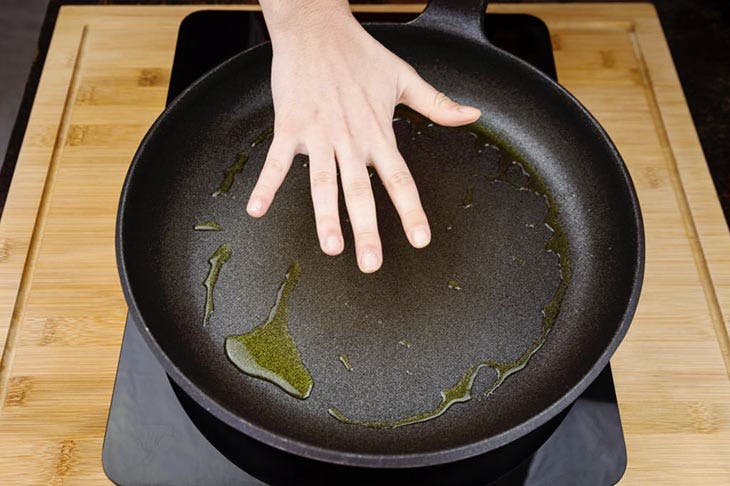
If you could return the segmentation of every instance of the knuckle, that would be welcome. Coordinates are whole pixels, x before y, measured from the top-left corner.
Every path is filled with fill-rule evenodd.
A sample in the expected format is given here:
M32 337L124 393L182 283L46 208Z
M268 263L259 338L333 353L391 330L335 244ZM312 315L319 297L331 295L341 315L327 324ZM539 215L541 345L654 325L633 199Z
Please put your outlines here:
M378 233L374 229L366 228L359 230L355 231L355 238L358 242L362 243L375 241L379 239Z
M399 80L402 82L403 90L407 90L413 83L420 81L420 77L415 68L409 64L403 63L401 66L401 71L399 71L398 76Z
M274 199L275 193L277 192L269 187L257 186L257 188L253 190L251 194L251 198L256 198L261 200L267 202Z
M404 212L402 216L403 221L409 224L417 224L422 222L426 220L425 214L421 208L413 208Z
M418 76L417 70L411 65L405 62L401 65L402 67L405 75L410 76Z
M259 195L268 195L272 194L276 192L276 186L265 181L260 178L257 182L253 192Z
M319 170L311 173L311 178L313 186L329 186L334 180L334 173L324 170Z
M287 165L278 158L276 157L269 157L266 161L266 170L277 175L285 174L287 171Z
M334 213L329 213L324 211L320 211L316 216L316 223L319 230L324 231L331 229L339 228L338 220Z
M451 101L450 100L446 94L440 91L434 95L433 105L437 107L441 107L449 103Z
M414 185L413 177L407 169L399 169L390 174L387 180L389 184L396 188L400 188L409 187Z
M367 198L371 196L371 188L370 184L369 179L362 181L355 181L348 184L345 191L347 195L352 198L357 199L363 199Z

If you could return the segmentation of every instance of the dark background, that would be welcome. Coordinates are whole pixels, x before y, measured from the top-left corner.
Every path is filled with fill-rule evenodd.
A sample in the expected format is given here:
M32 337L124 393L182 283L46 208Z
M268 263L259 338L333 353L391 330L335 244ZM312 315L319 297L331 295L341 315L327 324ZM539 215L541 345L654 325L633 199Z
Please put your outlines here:
M730 0L654 0L679 75L726 218L730 222ZM38 41L49 0L0 0L0 154L5 154L9 144L11 149L6 157L0 177L0 210L4 202L22 131L14 127L34 59L38 56ZM169 2L164 0L72 1L68 3L208 3L204 0ZM365 0L351 3L409 3L410 0L392 2L381 0ZM23 125L27 110L20 110L19 122ZM223 3L254 3L246 0L220 2ZM64 1L51 0L56 6ZM502 3L523 3L519 1ZM529 0L536 3L543 0Z

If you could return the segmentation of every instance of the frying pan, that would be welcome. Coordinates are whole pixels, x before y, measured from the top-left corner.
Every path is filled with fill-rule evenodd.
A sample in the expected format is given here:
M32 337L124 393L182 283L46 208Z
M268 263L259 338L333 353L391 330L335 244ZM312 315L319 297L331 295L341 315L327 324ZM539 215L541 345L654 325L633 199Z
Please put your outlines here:
M394 123L399 146L412 171L432 227L432 244L419 251L408 246L395 211L376 175L373 179L385 263L379 272L367 276L356 270L350 226L344 224L346 251L334 259L319 252L310 200L306 159L298 156L268 216L258 221L244 215L245 204L271 141L261 134L274 123L270 86L271 48L268 44L249 49L220 65L183 92L160 116L143 140L129 170L121 196L116 235L118 267L129 308L145 340L175 382L204 409L235 430L278 449L314 460L359 467L404 468L450 463L493 450L529 434L568 407L605 366L627 330L636 307L643 274L644 242L640 211L631 179L616 149L598 123L568 92L529 65L491 45L483 35L484 0L431 0L423 14L408 25L367 25L369 33L413 66L427 80L461 102L482 108L483 116L474 126L460 129L438 127L407 113ZM225 356L225 337L247 332L267 319L287 270L296 261L302 272L289 300L288 328L315 383L309 399L298 400L271 383L245 375ZM515 361L540 341L541 346L494 390L497 371L485 366L475 375L470 401L455 404L437 419L386 430L340 422L326 412L333 407L357 422L392 421L436 408L441 400L439 392L453 386L476 363ZM209 258L221 244L229 244L233 254L222 267L213 293L215 308L208 325L203 325ZM249 157L227 193L213 197L225 171L243 152ZM224 230L198 233L192 226L213 218ZM347 354L354 370L348 371L337 358ZM545 312L557 316L545 334ZM557 233L565 245L553 245Z

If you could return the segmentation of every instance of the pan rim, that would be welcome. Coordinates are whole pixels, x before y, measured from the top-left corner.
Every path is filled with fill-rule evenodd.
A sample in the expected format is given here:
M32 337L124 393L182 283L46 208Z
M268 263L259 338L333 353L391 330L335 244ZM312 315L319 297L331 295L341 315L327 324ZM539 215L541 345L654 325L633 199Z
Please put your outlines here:
M160 126L190 92L201 89L219 74L232 66L242 58L270 48L270 43L264 43L241 52L220 64L196 80L179 94L162 112L152 125L140 143L126 175L120 196L115 227L116 258L122 289L134 322L149 347L170 377L190 396L208 412L234 429L272 447L310 459L346 466L397 469L432 466L461 460L490 452L523 436L543 425L571 404L595 379L604 368L627 332L636 310L643 282L645 259L645 240L643 220L635 187L623 159L604 129L580 102L562 86L523 60L491 45L486 46L474 43L479 48L493 49L507 63L515 63L528 70L576 107L586 122L592 126L612 156L627 190L633 216L631 223L635 230L636 242L635 265L630 294L616 331L603 352L584 376L557 400L540 412L500 433L471 443L435 451L400 454L382 454L346 452L279 435L242 418L208 395L181 370L164 351L146 324L135 298L124 257L123 219L132 180L146 147ZM432 32L422 27L405 24L399 25L369 24L376 29L397 29ZM451 38L464 40L451 34L439 34Z

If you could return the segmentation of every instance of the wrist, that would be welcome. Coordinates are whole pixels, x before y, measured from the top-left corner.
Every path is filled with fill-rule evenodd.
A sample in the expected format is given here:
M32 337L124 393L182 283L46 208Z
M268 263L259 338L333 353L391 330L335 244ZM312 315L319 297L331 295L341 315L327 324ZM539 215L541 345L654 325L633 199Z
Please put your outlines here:
M349 4L346 0L314 0L306 2L289 0L260 0L261 6L270 36L275 47L278 42L285 42L289 39L294 40L300 40L312 33L324 37L334 31L358 25L350 11Z

